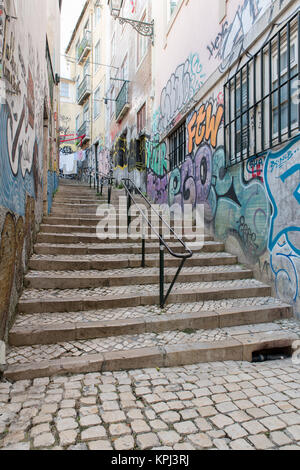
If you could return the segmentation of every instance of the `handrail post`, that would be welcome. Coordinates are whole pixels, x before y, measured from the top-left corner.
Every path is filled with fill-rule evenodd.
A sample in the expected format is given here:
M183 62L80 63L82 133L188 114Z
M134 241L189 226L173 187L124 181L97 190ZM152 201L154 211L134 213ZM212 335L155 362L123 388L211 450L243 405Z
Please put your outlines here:
M127 197L127 218L128 232L129 234L129 229L131 222L130 210L131 206L131 199L130 192Z
M160 306L162 310L164 307L164 246L161 240L162 239L159 240L160 246L159 245L160 251L160 255L159 259L160 263Z
M90 175L90 188L92 188L92 174L90 173L89 177Z
M100 195L103 196L103 178L101 178L101 188Z
M97 179L97 194L99 194L99 175L98 172L96 177Z
M141 267L144 268L145 268L145 246L146 242L145 237L144 217L142 217L142 262Z
M96 188L96 177L94 173L94 191Z
M109 179L108 190L108 205L110 205L111 201L112 184L112 179Z

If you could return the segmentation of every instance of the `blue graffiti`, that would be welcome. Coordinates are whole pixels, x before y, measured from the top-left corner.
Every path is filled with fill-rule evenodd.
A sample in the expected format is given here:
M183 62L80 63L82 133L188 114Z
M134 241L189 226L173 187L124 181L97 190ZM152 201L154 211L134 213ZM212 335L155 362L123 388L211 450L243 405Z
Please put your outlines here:
M26 170L24 178L23 178L19 160L18 171L16 175L13 174L9 160L8 139L8 127L11 114L7 104L0 105L0 177L1 181L0 188L0 205L3 206L21 216L25 216L26 194L27 194L35 199L35 188L34 173L32 168L30 174Z
M273 207L273 214L271 219L269 239L269 251L272 252L280 239L285 236L290 248L300 257L300 183L300 163L299 165L300 152L299 135L286 148L275 153L270 152L266 159L264 173L265 184L269 198Z

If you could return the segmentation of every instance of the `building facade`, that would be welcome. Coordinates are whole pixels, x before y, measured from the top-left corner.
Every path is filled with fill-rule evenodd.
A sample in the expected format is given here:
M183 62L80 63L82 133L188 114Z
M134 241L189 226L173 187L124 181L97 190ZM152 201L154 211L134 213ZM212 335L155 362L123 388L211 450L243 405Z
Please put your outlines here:
M9 326L12 322L16 304L23 285L23 273L28 259L31 254L34 239L43 215L47 215L51 208L52 198L57 186L57 175L59 160L59 131L58 127L59 103L59 92L58 87L60 68L60 15L61 1L46 0L42 3L38 0L1 0L0 5L0 341L6 338Z
M147 193L156 203L181 204L204 205L206 227L217 239L225 242L227 250L238 255L240 262L252 266L257 277L272 285L274 295L294 306L295 316L300 317L300 205L299 189L300 178L299 43L299 1L279 0L237 0L206 2L179 0L175 2L153 2L153 16L155 23L154 68L155 84L154 112L152 116L152 141L156 146L149 145L147 159Z
M106 64L109 64L109 57L107 53L106 42L108 18L108 6L104 0L89 0L85 3L65 53L70 69L70 76L63 80L61 86L61 94L62 102L60 120L61 118L62 135L65 129L71 129L70 135L74 133L82 138L80 148L86 151L88 168L99 171L103 169L100 162L105 151L105 139L106 121L104 97L107 75ZM73 146L65 143L62 148ZM67 93L69 87L69 96L62 96ZM74 95L74 85L75 87L75 98Z
M144 36L133 30L130 24L121 24L111 16L110 23L110 34L109 39L111 60L110 79L107 94L108 101L107 108L108 131L107 140L109 146L111 162L118 185L122 185L122 179L129 177L142 191L146 192L146 161L147 143L150 136L151 126L151 117L153 113L153 90L152 55L153 51L151 38ZM124 2L119 16L143 22L151 22L153 2L148 0L142 0L138 2Z

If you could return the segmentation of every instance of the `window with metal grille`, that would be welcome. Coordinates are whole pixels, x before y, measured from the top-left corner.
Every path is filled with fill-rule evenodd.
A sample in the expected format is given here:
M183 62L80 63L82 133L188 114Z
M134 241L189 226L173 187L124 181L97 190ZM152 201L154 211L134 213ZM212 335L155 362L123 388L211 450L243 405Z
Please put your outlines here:
M169 145L170 153L169 151L170 163L170 171L177 167L181 165L185 161L186 153L186 123L184 122L181 126L174 131L169 137Z
M224 104L225 110L224 137L227 165L230 166L245 160L253 156L271 149L291 139L299 132L300 122L300 108L297 87L300 76L300 51L299 47L300 29L300 12L293 17L252 57L247 61L243 67L224 84Z

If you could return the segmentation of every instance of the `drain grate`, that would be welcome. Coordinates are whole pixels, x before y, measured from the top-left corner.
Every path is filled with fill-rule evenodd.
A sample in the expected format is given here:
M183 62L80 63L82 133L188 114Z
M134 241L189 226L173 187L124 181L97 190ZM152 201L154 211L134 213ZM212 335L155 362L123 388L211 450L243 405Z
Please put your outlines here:
M292 348L293 347L289 346L287 347L268 349L253 352L252 357L252 362L255 363L264 362L268 361L283 360L292 357Z

